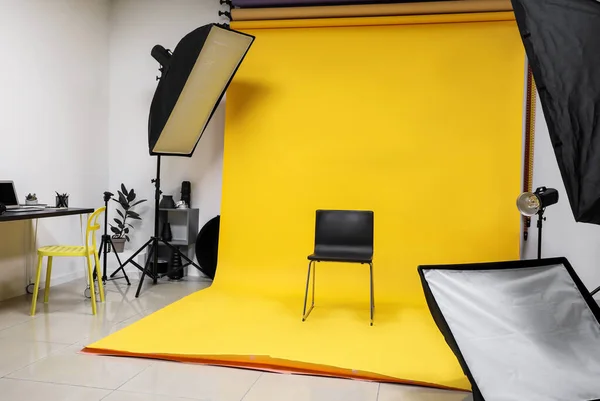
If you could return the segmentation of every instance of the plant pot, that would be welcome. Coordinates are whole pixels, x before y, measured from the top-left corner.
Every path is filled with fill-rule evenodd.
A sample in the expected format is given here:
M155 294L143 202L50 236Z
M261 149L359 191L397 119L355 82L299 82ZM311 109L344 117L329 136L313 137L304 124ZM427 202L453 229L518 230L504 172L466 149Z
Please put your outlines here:
M124 248L126 240L125 238L111 238L112 241L114 249L117 253L122 253L124 250Z
M25 204L29 206L32 205L36 205L38 204L38 200L27 200L26 199Z

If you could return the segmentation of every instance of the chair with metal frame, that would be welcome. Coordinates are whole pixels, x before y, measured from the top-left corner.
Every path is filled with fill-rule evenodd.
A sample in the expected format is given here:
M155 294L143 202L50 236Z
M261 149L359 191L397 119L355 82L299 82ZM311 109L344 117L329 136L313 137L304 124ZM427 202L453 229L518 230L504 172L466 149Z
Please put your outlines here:
M370 268L370 324L373 326L374 302L373 263L374 211L340 210L316 210L316 216L314 253L308 256L309 261L302 322L306 320L314 307L316 262L334 262L368 264ZM312 300L308 313L306 310L311 276L312 272Z

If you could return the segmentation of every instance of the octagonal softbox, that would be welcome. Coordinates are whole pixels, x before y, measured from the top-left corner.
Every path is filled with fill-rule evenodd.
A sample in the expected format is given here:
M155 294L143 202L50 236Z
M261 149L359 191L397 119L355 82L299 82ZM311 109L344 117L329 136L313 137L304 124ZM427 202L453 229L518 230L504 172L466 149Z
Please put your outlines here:
M472 385L475 401L585 401L600 400L600 309L565 257L539 260L440 266L419 266L419 271L428 305L436 323Z

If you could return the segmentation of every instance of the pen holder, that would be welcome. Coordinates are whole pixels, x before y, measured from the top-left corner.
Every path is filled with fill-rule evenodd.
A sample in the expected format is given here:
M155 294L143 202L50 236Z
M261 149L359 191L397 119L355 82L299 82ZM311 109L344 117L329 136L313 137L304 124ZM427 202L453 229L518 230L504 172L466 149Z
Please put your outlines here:
M59 193L56 197L56 207L59 208L68 208L69 198L69 196L65 194L61 195Z

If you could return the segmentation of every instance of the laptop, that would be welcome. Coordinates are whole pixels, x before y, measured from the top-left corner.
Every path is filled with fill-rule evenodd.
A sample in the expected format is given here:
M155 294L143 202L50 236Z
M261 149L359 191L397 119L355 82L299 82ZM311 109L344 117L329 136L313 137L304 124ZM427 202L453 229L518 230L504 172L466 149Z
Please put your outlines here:
M13 181L0 181L0 203L3 203L6 207L7 211L14 211L37 210L42 210L45 208L43 206L35 205L23 205L19 204L18 197Z

